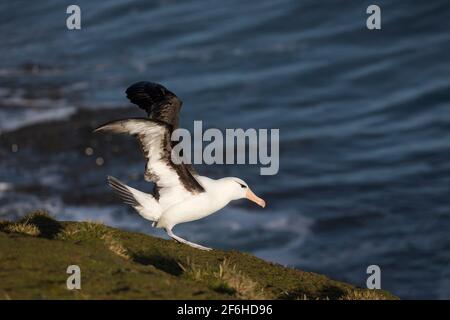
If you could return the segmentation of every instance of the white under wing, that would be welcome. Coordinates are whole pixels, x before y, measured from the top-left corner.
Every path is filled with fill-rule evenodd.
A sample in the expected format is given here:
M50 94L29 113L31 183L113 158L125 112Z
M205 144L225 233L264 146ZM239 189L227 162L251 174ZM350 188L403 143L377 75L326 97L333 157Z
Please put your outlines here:
M170 162L170 136L168 127L161 123L144 119L127 119L113 122L100 127L95 131L110 131L116 133L122 133L136 136L139 140L142 150L147 161L145 176L146 180L157 184L159 196L159 206L164 210L192 196L192 193L187 190L181 182L178 174Z

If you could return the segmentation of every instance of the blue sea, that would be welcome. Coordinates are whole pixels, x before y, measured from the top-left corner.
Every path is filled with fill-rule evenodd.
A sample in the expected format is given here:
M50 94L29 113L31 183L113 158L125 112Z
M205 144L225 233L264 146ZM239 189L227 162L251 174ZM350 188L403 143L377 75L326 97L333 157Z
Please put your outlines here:
M69 31L66 27L66 9L71 1L50 0L46 1L1 1L0 6L0 218L17 218L34 209L44 209L62 220L99 220L113 226L163 236L114 197L106 184L105 175L112 174L141 189L151 189L142 176L144 163L135 144L136 156L106 154L114 145L95 146L90 134L73 129L70 143L58 133L66 127L54 124L69 121L81 111L93 111L107 119L110 110L127 110L137 116L145 115L126 100L124 91L133 82L147 80L162 83L182 99L181 126L192 129L194 120L202 120L204 128L280 128L280 170L276 176L260 176L259 165L231 165L197 166L199 173L214 177L236 176L245 180L269 205L263 210L249 203L237 202L204 220L177 226L174 231L190 240L217 248L244 250L271 261L319 273L365 287L367 266L375 264L381 267L381 287L403 298L450 299L450 4L447 0L427 1L376 1L381 9L381 30L368 30L366 25L368 1L314 1L286 0L236 1L168 0L76 1L81 9L81 30ZM44 131L54 147L45 148L46 141L38 134ZM112 111L110 121L118 117ZM89 124L95 117L81 122Z

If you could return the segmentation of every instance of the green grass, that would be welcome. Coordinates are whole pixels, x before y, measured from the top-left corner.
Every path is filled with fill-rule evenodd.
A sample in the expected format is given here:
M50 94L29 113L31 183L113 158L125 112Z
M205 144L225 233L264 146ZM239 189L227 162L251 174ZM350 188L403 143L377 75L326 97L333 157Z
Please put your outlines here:
M215 250L208 252L198 250L182 244L137 233L121 231L96 222L58 222L43 212L35 212L16 222L0 221L0 299L301 299L397 299L386 291L361 289L342 282L332 280L319 274L297 270L261 260L249 254L236 251ZM66 289L67 267L73 263L81 267L81 290L70 291Z

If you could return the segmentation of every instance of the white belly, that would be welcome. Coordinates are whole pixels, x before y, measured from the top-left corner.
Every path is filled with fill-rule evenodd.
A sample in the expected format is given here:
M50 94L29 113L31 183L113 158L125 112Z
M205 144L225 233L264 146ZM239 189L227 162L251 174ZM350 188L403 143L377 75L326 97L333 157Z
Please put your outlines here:
M189 199L171 207L167 210L163 212L156 226L156 227L161 228L166 228L170 229L177 224L193 221L203 218L219 210L225 206L229 202L223 203L219 203L215 201L211 201L205 193L203 193L198 195L194 195Z

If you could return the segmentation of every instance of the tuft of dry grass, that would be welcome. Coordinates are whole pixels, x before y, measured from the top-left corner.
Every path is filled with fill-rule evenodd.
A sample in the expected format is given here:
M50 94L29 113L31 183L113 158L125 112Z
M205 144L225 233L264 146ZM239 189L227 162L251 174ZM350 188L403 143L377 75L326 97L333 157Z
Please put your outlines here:
M379 290L371 290L351 289L353 290L349 290L346 294L339 298L339 300L387 300L387 297L386 297L381 294L380 294Z
M37 210L24 216L24 217L19 220L20 223L24 223L26 224L33 223L34 220L41 218L45 218L54 219L45 211L41 210Z
M112 232L111 232L104 234L102 237L102 239L108 247L110 251L123 258L128 260L132 260L132 258L130 254L120 241Z
M282 293L279 298L284 299L303 300L329 300L331 299L327 296L323 297L312 297L308 296L305 294L297 295L299 296L295 295L294 296L293 298L290 292L286 291Z
M210 267L204 268L199 267L189 259L184 263L186 264L178 263L180 267L183 271L184 275L193 280L206 283L213 289L217 291L227 293L233 295L237 298L242 299L260 300L269 298L259 284L240 271L226 259L223 260L219 266L218 270L214 270Z
M25 216L17 222L0 221L0 230L7 232L24 234L32 236L37 236L41 235L41 232L37 225L34 222L35 219L41 217L50 217L47 213L43 211L37 211L32 213Z
M4 228L4 230L8 232L26 234L32 236L38 236L40 235L40 231L37 226L33 225L34 224L20 223L11 223Z
M260 288L259 284L244 274L240 271L236 269L236 265L231 265L227 259L224 259L219 266L219 270L216 274L217 278L225 282L228 286L232 288L236 291L238 298L256 300L266 299L267 298L262 288Z
M178 262L179 267L182 269L185 276L193 280L198 281L204 280L210 273L205 269L200 268L196 265L192 261L189 257L185 264Z
M109 249L112 252L125 259L131 260L131 256L127 249L123 245L120 241L118 235L114 233L111 229L101 222L91 221L87 221L74 225L68 226L58 235L58 239L62 240L79 241L87 241L92 240L101 239Z
M84 222L66 227L58 234L58 239L63 240L77 241L81 241L91 239L101 239L105 234L109 232L108 227L101 222L92 221Z

